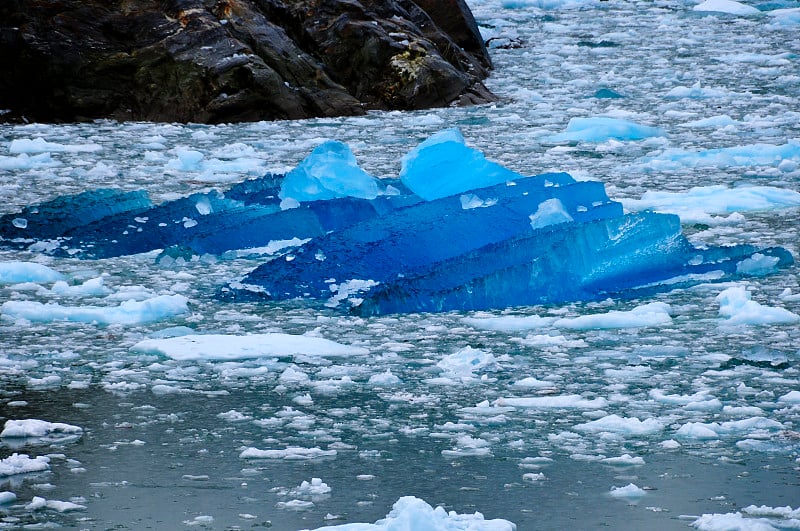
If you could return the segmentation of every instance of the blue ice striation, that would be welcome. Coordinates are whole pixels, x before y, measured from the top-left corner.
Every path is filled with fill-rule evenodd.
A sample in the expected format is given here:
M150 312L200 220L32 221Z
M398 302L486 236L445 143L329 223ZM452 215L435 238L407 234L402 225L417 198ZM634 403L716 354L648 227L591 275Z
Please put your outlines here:
M758 249L747 245L697 249L682 234L679 216L645 211L625 214L621 203L611 200L600 181L577 181L566 172L525 176L486 159L483 153L468 146L458 129L448 129L428 138L403 157L399 182L387 185L361 170L348 146L338 142L324 142L286 176L270 174L236 184L227 190L199 193L153 206L144 193L101 190L56 199L1 218L0 243L37 249L84 258L100 258L162 250L160 257L182 258L269 246L272 242L293 241L296 248L287 255L269 260L219 291L220 296L235 299L289 300L302 299L363 315L427 311L474 310L637 296L700 282L768 274L794 262L790 253L782 248ZM626 123L591 120L591 127L633 127Z

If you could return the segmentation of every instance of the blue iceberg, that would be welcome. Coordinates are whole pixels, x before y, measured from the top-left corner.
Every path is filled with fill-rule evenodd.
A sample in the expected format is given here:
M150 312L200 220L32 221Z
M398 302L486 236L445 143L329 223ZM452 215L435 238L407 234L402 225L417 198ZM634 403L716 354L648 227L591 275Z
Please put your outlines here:
M522 176L496 163L487 160L481 152L466 146L464 138L458 129L448 129L430 137L402 158L400 177L403 184L415 194L427 200L433 200L475 189L511 181Z
M232 299L284 300L299 299L364 315L426 311L472 310L643 295L699 282L767 274L793 263L793 256L783 248L757 249L746 245L697 249L683 236L678 216L646 212L626 214L621 204L608 198L603 182L577 181L565 172L525 176L486 159L482 152L467 146L459 130L448 129L424 141L403 157L399 180L378 180L360 169L347 145L336 142L323 143L287 175L268 175L239 183L226 190L197 193L154 206L145 193L103 189L62 197L0 217L0 244L20 247L44 240L52 243L35 247L57 255L100 258L163 250L157 260L274 247L272 243L293 242L291 254L262 263L244 277L220 289L219 296Z
M195 194L154 206L144 191L129 192L101 189L63 197L0 218L0 236L3 244L21 246L44 240L55 242L47 247L52 254L94 259L142 253L160 249L173 258L207 254L219 255L232 250L264 247L275 241L313 238L419 201L419 197L400 193L401 183L389 189L395 195L387 195L387 187L359 168L354 157L347 146L338 142L324 142L286 176L270 174L235 185L225 192L215 191Z
M117 189L99 189L73 195L61 196L47 202L32 206L25 207L21 212L0 216L0 237L7 243L17 240L21 243L28 244L33 240L47 240L56 238L86 225L117 214L128 213L135 215L152 207L152 203L144 191L127 192Z
M755 259L770 264L773 270L794 263L790 252L779 248L761 250L748 246L696 249L682 234L678 216L648 212L625 214L620 204L609 199L601 182L578 182L563 172L526 177L486 160L483 155L466 146L457 130L447 130L424 142L405 157L401 179L408 188L426 200L401 207L310 240L287 258L266 262L221 292L224 297L315 300L362 315L423 311L474 310L619 297L631 297L712 280L729 279L749 274L746 265Z

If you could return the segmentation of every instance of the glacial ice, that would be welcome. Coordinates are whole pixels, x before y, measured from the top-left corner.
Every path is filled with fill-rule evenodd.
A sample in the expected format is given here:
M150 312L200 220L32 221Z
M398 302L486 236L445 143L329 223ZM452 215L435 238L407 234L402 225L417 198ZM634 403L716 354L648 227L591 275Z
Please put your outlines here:
M359 167L354 155L346 144L334 141L327 141L313 150L311 154L294 169L286 174L280 189L279 197L284 200L290 198L300 202L330 199L344 197L355 197L363 199L375 199L380 191L377 179L367 173Z
M359 523L352 523L318 528L313 531L394 531L415 530L438 531L514 531L517 526L511 522L503 519L486 520L482 514L478 512L471 514L459 514L454 511L447 512L442 506L434 508L423 500L412 496L405 496L396 501L389 515L373 524Z
M629 141L640 140L651 137L665 136L665 132L659 128L641 125L627 120L608 117L593 117L589 118L571 118L565 131L547 138L548 142L604 142L608 140Z
M692 10L699 12L711 12L722 13L741 16L748 16L757 15L761 13L757 8L732 0L706 0L695 6Z
M768 274L793 262L790 252L779 248L762 250L744 246L697 249L683 236L678 216L647 211L624 214L622 203L610 200L602 182L578 181L565 172L525 176L486 159L482 152L467 146L459 129L446 129L422 142L403 157L399 180L387 185L362 170L347 145L332 140L321 144L285 176L271 174L239 183L224 191L201 192L153 206L145 193L103 189L58 198L0 218L2 243L82 258L101 258L163 250L158 259L164 263L206 254L219 255L242 249L276 249L286 245L303 244L289 254L263 263L239 281L232 282L219 293L229 298L309 299L364 315L419 311L474 310L630 296L699 282ZM11 300L1 306L5 318L87 321L106 323L145 322L186 312L185 302L154 308L129 308L131 300L114 312ZM608 139L633 140L664 133L660 130L611 117L573 119L561 140L603 141ZM717 209L797 205L798 199L766 186L728 191L711 188L691 190L690 197L707 203L711 194ZM667 308L637 308L637 326L656 326L671 322ZM639 209L671 204L672 196L652 194L625 204ZM565 328L619 327L615 322L595 322L587 317L586 323L566 322L554 324ZM794 157L794 143L778 148L781 157ZM197 158L186 152L181 160L184 166Z

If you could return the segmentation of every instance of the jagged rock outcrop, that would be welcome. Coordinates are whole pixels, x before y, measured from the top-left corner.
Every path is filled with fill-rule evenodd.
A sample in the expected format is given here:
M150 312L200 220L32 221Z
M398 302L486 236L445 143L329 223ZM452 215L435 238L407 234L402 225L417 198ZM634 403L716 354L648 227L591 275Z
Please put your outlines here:
M360 114L370 109L414 109L491 101L494 96L481 84L492 64L473 18L464 0L3 0L0 4L0 109L11 110L1 115L0 120L77 121L99 118L210 123Z

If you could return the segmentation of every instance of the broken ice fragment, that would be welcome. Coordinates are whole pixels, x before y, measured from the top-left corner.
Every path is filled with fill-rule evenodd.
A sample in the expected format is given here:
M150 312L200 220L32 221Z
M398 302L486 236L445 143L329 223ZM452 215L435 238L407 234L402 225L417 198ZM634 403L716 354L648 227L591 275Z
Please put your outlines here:
M281 185L279 196L282 199L291 198L299 202L332 199L342 197L355 197L365 199L373 199L378 196L379 188L377 180L359 167L355 158L347 145L336 141L327 141L319 146L295 168L287 174Z
M431 136L403 157L400 177L403 184L416 194L427 200L432 200L523 178L523 176L486 159L480 151L467 147L464 139L458 129L449 129Z

